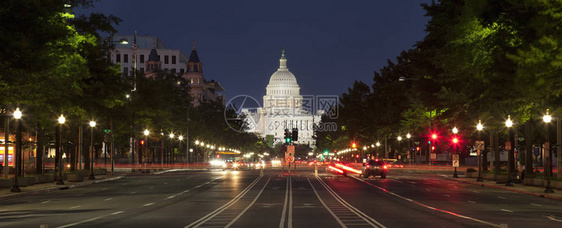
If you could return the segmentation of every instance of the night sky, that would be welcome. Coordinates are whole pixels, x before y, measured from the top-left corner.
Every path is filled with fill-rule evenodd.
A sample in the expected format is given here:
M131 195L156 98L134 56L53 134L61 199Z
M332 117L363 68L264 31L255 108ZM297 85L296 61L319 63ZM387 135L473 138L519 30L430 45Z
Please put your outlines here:
M141 35L158 36L168 49L180 49L188 58L195 38L199 57L203 64L204 75L207 80L213 79L220 82L226 89L227 101L236 95L249 95L255 97L261 104L270 77L278 68L281 49L285 47L289 70L296 76L301 89L301 95L341 95L357 80L372 84L374 72L386 65L388 59L394 60L402 51L410 48L425 37L424 27L429 19L419 4L430 3L430 0L368 0L346 1L316 0L280 1L256 0L234 1L230 0L176 1L168 0L160 1L138 0L105 0L95 3L95 8L86 10L75 10L77 14L93 11L117 16L124 21L117 27L119 35L132 35L135 30Z

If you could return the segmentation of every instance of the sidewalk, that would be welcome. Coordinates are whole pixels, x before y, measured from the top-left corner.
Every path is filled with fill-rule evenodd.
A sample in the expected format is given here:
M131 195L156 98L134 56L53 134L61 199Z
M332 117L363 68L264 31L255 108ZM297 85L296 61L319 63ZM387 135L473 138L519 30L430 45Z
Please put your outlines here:
M64 181L64 185L56 185L54 181L47 183L36 184L29 186L24 187L20 187L21 192L10 192L11 188L0 188L0 201L4 200L17 198L29 195L41 194L55 191L60 190L64 190L82 186L87 185L109 181L120 179L124 177L126 173L115 173L114 177L109 174L107 175L96 175L94 180L90 180L86 177L83 182L74 182Z
M544 193L545 187L535 186L531 186L525 185L521 183L514 183L514 186L506 186L505 183L501 184L496 183L496 181L486 180L482 182L477 182L475 178L469 178L462 177L458 178L449 178L447 179L462 182L470 184L477 185L494 188L521 193L532 195L540 197L554 199L558 200L562 200L562 189L553 188L554 193Z

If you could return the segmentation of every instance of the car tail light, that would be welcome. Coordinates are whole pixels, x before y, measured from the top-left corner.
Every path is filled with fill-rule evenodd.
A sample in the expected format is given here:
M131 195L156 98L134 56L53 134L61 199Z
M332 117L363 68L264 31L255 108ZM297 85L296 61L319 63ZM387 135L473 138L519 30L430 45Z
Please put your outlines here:
M387 165L386 165L382 167L384 168L382 169L387 169Z

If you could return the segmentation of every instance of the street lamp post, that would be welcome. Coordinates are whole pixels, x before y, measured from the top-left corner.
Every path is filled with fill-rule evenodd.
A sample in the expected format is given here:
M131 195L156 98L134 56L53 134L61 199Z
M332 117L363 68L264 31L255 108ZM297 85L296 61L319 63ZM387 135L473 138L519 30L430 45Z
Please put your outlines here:
M19 157L21 152L21 145L22 147L21 139L22 135L21 128L21 122L20 120L22 116L22 112L18 108L14 111L13 115L16 120L16 139L15 162L15 169L14 182L12 188L9 190L12 192L21 192L21 190L19 187L18 178L20 167L19 161ZM4 161L8 161L8 157L4 157ZM8 135L8 132L4 133ZM7 162L3 162L6 164L7 166ZM7 140L5 143L8 144Z
M169 158L167 159L170 159L168 163L171 164L175 163L173 161L174 145L173 140L175 136L175 134L174 133L170 133L170 136L169 134L171 144L170 151L169 156L168 154Z
M453 139L453 143L454 155L457 156L458 156L457 150L458 140L457 136L458 132L458 130L455 126L452 130L452 131L454 135ZM453 178L458 178L457 167L458 166L454 165L454 173Z
M181 152L182 146L183 137L181 134L178 138L179 142L179 145L178 152ZM188 153L186 153L186 163L188 158Z
M62 115L58 118L59 126L58 125L59 129L58 135L59 134L58 150L57 154L59 155L55 157L58 157L58 176L56 184L59 185L64 185L62 173L63 166L62 161L63 163L62 154L62 147L63 149L62 140L62 127L66 120L64 116L61 114Z
M477 182L483 182L482 169L482 152L480 149L480 145L477 149L478 163L478 175ZM481 140L481 132L483 129L483 125L481 124L481 120L479 120L479 122L477 126L478 134L478 140Z
M506 120L505 124L508 129L507 130L507 139L506 146L509 146L509 148L505 148L508 153L508 163L507 167L508 171L508 175L507 180L505 184L507 186L514 186L513 179L513 172L514 166L513 168L514 155L512 152L510 134L510 129L513 125L513 123L511 119L510 120L510 115L508 115L508 119Z
M409 157L409 163L410 167L412 164L412 160L414 157L412 153L411 152L411 145L410 143L411 135L409 132L406 136L407 140L408 153Z
M548 110L547 108L546 113L543 117L543 121L545 122L546 126L546 139L545 146L547 159L547 165L545 168L545 173L547 181L547 185L544 192L547 193L554 193L553 188L552 190L550 177L552 174L552 167L551 169L552 163L552 154L550 149L549 136L549 123L551 122L552 118L549 114L549 108Z
M91 143L90 152L91 158L90 173L89 180L95 180L94 171L94 157L95 159L94 152L94 148L93 144L94 136L94 130L93 132L95 125L96 127L96 122L94 121L90 121L89 123L91 130Z
M144 143L146 145L142 145L144 146L144 154L143 159L144 157L144 163L146 167L146 162L148 155L148 142L147 138L148 140L149 130L147 129L145 129L143 133L144 133L145 138Z
M398 143L397 155L395 155L395 158L399 158L397 157L400 156L401 150L401 143L402 137L400 136L397 137Z

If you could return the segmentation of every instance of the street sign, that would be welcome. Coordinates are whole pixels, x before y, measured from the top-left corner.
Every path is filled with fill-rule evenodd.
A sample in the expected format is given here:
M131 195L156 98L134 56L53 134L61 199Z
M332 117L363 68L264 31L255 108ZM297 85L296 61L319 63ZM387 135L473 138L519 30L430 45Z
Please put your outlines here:
M509 141L505 142L505 150L511 150L511 143L512 142Z
M452 162L453 167L459 167L459 161L457 160L453 160L453 164Z
M485 142L483 141L476 141L475 143L475 147L476 149L481 151L484 150L485 146Z
M536 147L533 149L533 151L535 156L539 156L540 154L540 148Z
M295 152L295 146L293 145L288 145L287 148L287 153L294 154Z
M293 162L294 161L294 157L290 156L289 156L287 157L286 158L286 162Z

